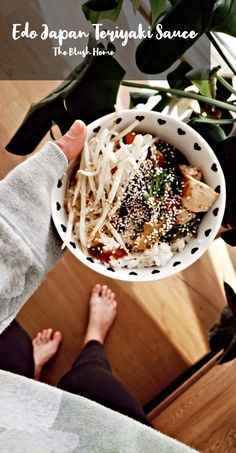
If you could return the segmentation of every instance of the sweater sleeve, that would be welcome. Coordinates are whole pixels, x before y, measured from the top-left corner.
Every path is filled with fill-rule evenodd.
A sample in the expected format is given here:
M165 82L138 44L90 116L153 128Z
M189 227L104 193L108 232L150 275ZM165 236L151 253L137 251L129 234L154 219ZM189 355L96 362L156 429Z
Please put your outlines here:
M58 179L65 171L67 167L67 160L64 154L56 144L49 142L39 152L15 168L0 184L0 317L0 333L10 323L26 300L31 296L42 280L44 276L53 266L61 256L60 240L54 230L51 220L51 192Z

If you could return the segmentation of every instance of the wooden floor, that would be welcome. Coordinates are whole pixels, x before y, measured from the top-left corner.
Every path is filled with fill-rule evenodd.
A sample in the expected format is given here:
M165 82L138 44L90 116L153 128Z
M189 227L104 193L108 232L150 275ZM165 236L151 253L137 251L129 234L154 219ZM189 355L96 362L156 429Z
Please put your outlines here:
M235 360L226 364L215 366L203 376L194 384L156 417L152 421L155 428L168 435L175 438L204 453L236 453L236 365Z
M106 283L117 293L118 307L118 315L114 327L108 337L106 347L115 374L141 403L145 404L174 379L208 351L207 334L208 330L217 319L225 302L223 297L222 284L224 277L235 289L235 279L236 251L217 239L207 253L196 263L188 269L171 278L155 283L124 283L100 276L79 263L71 254L67 253L45 280L21 311L18 318L32 336L40 329L50 326L63 332L63 342L59 353L46 368L43 378L47 383L56 384L58 380L70 367L80 350L88 314L88 301L91 288L96 282ZM0 105L1 109L0 128L0 176L2 177L14 166L21 162L22 158L8 154L4 148L24 116L31 102L36 101L49 92L58 82L7 82L0 82ZM127 93L123 87L120 99L121 105Z

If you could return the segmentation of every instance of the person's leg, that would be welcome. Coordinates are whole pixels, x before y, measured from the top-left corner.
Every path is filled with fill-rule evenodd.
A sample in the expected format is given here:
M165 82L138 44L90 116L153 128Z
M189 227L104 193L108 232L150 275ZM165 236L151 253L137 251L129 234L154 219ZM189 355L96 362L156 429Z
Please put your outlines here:
M0 336L0 369L32 378L34 375L34 366L33 351L33 347L31 339L28 334L20 325L15 319Z
M26 377L38 379L44 365L57 351L61 338L61 333L56 331L53 335L52 329L45 329L41 332L39 332L33 341L28 334L15 319L0 336L0 369L25 376Z
M132 396L128 391L113 375L103 345L107 334L116 316L116 306L115 295L106 286L96 285L93 289L90 301L90 313L88 326L84 342L85 346L72 368L59 382L58 387L69 392L82 395L103 405L131 417L145 424L150 425L150 424L141 406Z

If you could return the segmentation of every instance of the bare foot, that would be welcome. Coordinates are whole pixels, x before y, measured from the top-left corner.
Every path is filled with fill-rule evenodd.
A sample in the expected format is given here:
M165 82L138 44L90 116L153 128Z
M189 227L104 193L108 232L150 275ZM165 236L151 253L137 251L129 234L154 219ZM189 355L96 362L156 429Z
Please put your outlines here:
M39 379L40 374L45 363L48 362L57 351L62 338L61 332L57 331L53 333L53 329L49 328L50 329L44 329L41 333L40 331L32 341L33 347L33 353L35 365L35 376L34 374L35 379Z
M117 310L117 303L115 299L115 295L106 285L100 286L102 285L98 284L93 287L90 300L90 311L88 324L87 331L85 336L84 343L85 344L92 340L97 340L103 344L106 336L115 319Z

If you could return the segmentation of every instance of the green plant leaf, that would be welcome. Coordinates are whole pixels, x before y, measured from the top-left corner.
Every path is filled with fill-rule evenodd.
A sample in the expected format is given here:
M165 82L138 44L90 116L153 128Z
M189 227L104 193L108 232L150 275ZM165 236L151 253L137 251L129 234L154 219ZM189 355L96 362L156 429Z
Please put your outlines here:
M203 69L193 70L189 71L186 75L191 82L197 87L201 95L209 97L215 99L216 95L216 78L215 76L217 72L220 68L220 66L219 66L212 69Z
M215 0L179 0L169 12L161 19L160 23L163 27L163 31L168 30L173 33L175 29L181 32L185 30L189 31L194 30L197 35L194 39L189 38L185 39L177 37L173 39L156 39L156 31L154 27L153 34L152 38L146 38L138 47L136 53L136 60L138 68L143 72L149 74L156 74L161 73L169 68L188 48L192 46L195 41L209 28L213 11Z
M227 79L217 72L216 74L217 82L218 82L222 85L227 89L228 93L233 94L235 97L236 95L236 90L232 85L232 84L227 81Z
M224 130L224 125L228 125L232 124L236 122L236 118L233 118L231 114L227 110L227 116L226 118L222 118L223 114L220 119L215 119L207 117L199 116L195 118L194 117L194 122L206 123L211 124L219 124Z
M67 80L65 81L46 97L31 107L21 125L9 143L5 148L10 152L20 155L25 155L31 153L51 127L52 121L58 125L62 134L66 133L76 119L81 119L87 124L104 115L113 112L120 83L124 76L125 71L112 56L106 55L96 57L90 56L69 75Z
M185 89L189 84L189 79L185 76L188 71L192 68L190 64L186 62L181 62L179 66L173 71L168 74L167 77L168 82L171 88L181 89ZM152 96L154 94L140 93L131 93L130 96L131 99L130 104L130 108L134 107L140 103L146 103L151 95ZM159 93L161 98L157 103L152 109L154 111L162 112L166 106L173 102L173 98L163 93L164 94Z
M87 20L88 20L92 23L96 23L103 19L108 19L115 22L118 18L122 8L123 0L92 0L88 1L82 5L82 9L85 16Z
M169 73L168 72L167 78L170 88L178 89L179 90L183 90L190 85L189 79L186 76L187 72L189 72L192 68L192 66L188 63L184 61L182 61L177 67L177 68ZM165 95L163 95L161 100L158 106L158 110L156 111L161 111L168 105L179 104L183 104L183 98L182 100ZM186 108L186 106L181 106L181 108ZM189 100L186 100L187 103L189 103ZM179 110L177 114L180 114Z
M164 109L171 101L172 100L171 97L165 94L162 94L161 96L161 100L153 107L152 111L162 112Z
M203 137L208 143L213 150L215 150L218 143L226 139L226 136L223 129L218 125L216 124L203 123L195 122L190 122L189 125L201 135L203 136Z
M143 103L145 104L151 96L153 96L152 94L142 93L131 92L130 95L130 109L131 109L137 106L138 104Z
M211 21L210 28L213 31L223 32L231 35L236 37L236 4L235 0L217 0L215 6Z
M218 99L224 102L228 100L231 95L231 91L230 93L229 90L217 80L216 87L216 93L217 99ZM231 77L226 78L225 76L225 80L232 86L232 77Z
M150 0L151 11L150 20L152 26L154 26L154 25L157 21L166 8L166 0Z
M224 131L227 137L230 134L234 127L234 123L236 122L236 118L233 118L232 114L228 111L224 110L222 110L221 114L221 118L222 122L225 121L225 124L222 123L221 126ZM228 123L226 122L227 120L228 122Z
M178 89L183 90L190 85L189 80L186 76L187 73L191 70L192 70L192 66L188 63L184 61L182 61L175 70L174 70L167 75L167 80L171 88L175 88Z
M122 83L123 86L127 86L129 87L143 89L143 88L151 90L159 94L167 94L174 97L190 99L197 100L201 104L205 106L213 106L215 110L216 108L221 109L225 109L236 113L236 107L234 102L223 102L216 99L209 98L201 95L194 92L180 90L173 88L168 87L168 88L161 86L156 86L152 85L133 82L123 80Z
M140 92L142 93L130 93L130 107L131 109L135 107L139 104L142 103L146 104L146 103L151 96L153 96L153 94L144 93ZM166 106L170 103L171 99L171 97L165 94L161 95L160 94L161 98L152 109L153 111L162 112Z
M217 144L214 150L219 161L221 165L223 172L225 176L226 184L226 207L224 216L222 224L226 227L231 226L232 228L236 228L236 181L235 177L236 159L236 136L232 136L221 142Z

